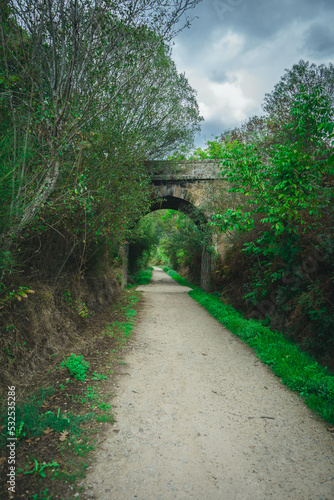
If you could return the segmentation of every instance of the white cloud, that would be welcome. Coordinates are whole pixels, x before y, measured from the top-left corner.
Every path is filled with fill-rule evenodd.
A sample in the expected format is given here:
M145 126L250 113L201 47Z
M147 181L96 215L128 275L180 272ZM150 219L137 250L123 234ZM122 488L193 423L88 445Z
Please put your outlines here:
M246 96L240 85L240 79L233 83L225 82L221 83L209 81L207 77L199 77L197 80L198 100L201 113L206 120L211 121L211 120L234 124L236 122L240 122L246 119L250 110L254 107L254 101Z

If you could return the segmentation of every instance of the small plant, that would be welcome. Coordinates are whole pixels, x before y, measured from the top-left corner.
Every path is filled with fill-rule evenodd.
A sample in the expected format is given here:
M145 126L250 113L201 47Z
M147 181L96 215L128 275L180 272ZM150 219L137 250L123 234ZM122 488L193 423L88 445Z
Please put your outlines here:
M13 291L7 293L4 297L0 299L0 309L10 303L15 299L16 299L21 302L22 298L28 298L28 294L33 294L36 292L35 291L27 287L21 286L16 290L11 290ZM12 326L14 325L9 325Z
M26 436L26 434L27 433L23 432L24 424L23 420L19 425L15 432L16 439L20 439L18 438Z
M50 496L48 493L49 489L47 488L41 492L41 496L40 497L38 493L32 495L32 500L51 500L52 496L53 498L53 494L52 492Z
M103 380L107 379L107 376L103 374L99 374L95 372L93 372L91 379L92 380Z
M114 335L114 331L113 333L112 327L109 322L108 324L107 322L105 330L103 331L104 335L109 335L107 336L113 337Z
M121 322L115 321L114 324L120 331L121 329L122 335L125 337L129 337L131 334L132 329L133 331L133 323L131 322Z
M60 366L66 366L71 374L72 375L73 375L75 379L79 380L84 381L86 376L86 373L89 367L89 363L85 359L84 361L84 356L77 356L73 354L67 358L67 360L62 362Z
M101 415L96 418L97 422L107 422L113 424L115 421L114 417L111 413L110 415Z
M87 399L94 400L99 399L99 396L97 392L94 387L87 387L87 392L86 390L85 396Z
M129 297L130 301L129 305L134 305L138 302L139 298L137 296L133 295L132 295Z
M63 296L66 301L71 304L73 299L72 298L71 292L67 289L66 288L63 292Z
M113 407L109 404L103 403L99 405L98 404L98 408L102 409L103 411L107 411Z
M75 303L77 304L76 309L76 310L78 313L82 318L86 318L90 317L90 314L86 305L84 302L82 304L81 302L76 300Z
M53 461L49 463L47 463L39 464L37 460L35 458L34 460L34 469L30 471L25 472L24 474L38 474L42 477L46 477L44 470L45 469L49 467L59 467L59 464L58 464Z
M74 454L78 456L85 457L90 451L94 450L94 445L89 445L91 444L86 443L81 439L77 440L75 439L71 441L72 445L74 446L73 449Z
M131 318L135 316L136 316L136 311L132 309L129 309L125 314L127 318Z
M6 328L6 332L9 333L15 333L16 329L15 325L13 324L9 325L7 325Z

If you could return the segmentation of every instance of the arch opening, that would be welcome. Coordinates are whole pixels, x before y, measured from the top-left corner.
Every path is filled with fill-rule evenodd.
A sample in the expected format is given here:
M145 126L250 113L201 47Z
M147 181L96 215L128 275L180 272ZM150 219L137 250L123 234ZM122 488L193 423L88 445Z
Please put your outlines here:
M174 196L167 196L158 199L154 199L150 207L149 213L159 210L166 209L170 209L178 211L188 216L198 226L207 225L208 221L204 213L200 210L192 203L185 199Z
M174 252L174 259L163 259L162 262L166 262L168 266L180 272L181 270L187 274L192 282L196 282L208 291L212 291L212 240L208 233L208 221L204 213L187 200L173 196L165 196L164 198L154 199L147 214L141 218L138 222L140 228L138 240L134 239L130 245L129 252L129 260L130 268L133 269L133 264L137 262L138 256L141 265L145 260L146 268L149 264L149 260L142 259L141 252L145 256L147 241L143 235L143 227L148 229L147 236L152 239L152 225L150 228L150 223L146 224L141 221L148 220L153 213L160 211L165 213L168 210L175 213L169 215L177 217L177 213L187 216L183 220L188 219L188 223L182 222L182 218L178 218L178 222L170 224L175 230L178 229L178 256L182 265L178 268L176 261ZM164 226L163 220L156 214L155 220L159 220L158 225L158 234ZM160 265L156 259L150 259L152 265ZM192 232L193 241L189 240L189 236ZM191 263L187 258L190 254L192 257ZM189 229L192 225L193 230ZM185 260L181 259L185 256Z

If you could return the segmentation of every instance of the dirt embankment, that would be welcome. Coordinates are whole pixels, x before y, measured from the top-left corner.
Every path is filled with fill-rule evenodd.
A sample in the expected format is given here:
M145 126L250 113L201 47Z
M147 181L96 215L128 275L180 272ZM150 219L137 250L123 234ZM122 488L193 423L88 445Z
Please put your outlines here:
M270 500L329 500L334 498L333 438L321 421L257 359L251 349L225 329L185 293L188 289L177 284L161 270L155 270L151 285L139 287L144 293L145 305L134 337L127 350L122 374L112 389L116 394L113 403L117 420L96 451L95 460L84 483L87 498L103 500L128 500L134 498L142 500Z
M48 369L53 354L57 353L59 358L70 350L75 345L80 345L87 335L92 336L96 319L118 300L121 294L121 285L115 271L109 270L109 276L94 276L84 279L79 279L73 275L64 278L55 285L39 281L30 282L31 293L26 294L18 301L16 297L1 311L0 362L0 394L6 394L8 386L16 386L17 395L31 391L33 381L40 378L43 371Z

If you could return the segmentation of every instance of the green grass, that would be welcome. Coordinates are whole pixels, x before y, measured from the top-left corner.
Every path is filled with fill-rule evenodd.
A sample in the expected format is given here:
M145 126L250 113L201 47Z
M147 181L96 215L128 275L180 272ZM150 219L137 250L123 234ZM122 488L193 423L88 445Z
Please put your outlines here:
M216 296L205 292L198 287L188 283L186 279L179 276L175 271L165 268L166 272L174 279L181 284L193 288L188 294L200 304L215 318L233 333L239 337L253 349L262 362L269 366L276 375L291 389L298 392L308 406L328 423L334 424L334 376L330 374L327 368L322 368L313 357L304 352L281 333L276 331L272 331L257 320L252 319L248 320L232 307L225 304Z
M55 413L51 411L45 412L42 407L43 403L56 392L55 387L50 387L46 389L41 389L16 406L16 425L18 430L17 435L18 440L43 436L43 431L48 428L52 428L55 432L59 433L65 430L69 430L75 435L81 435L81 430L80 425L95 417L95 413L88 413L82 416L75 415L70 412L64 413L59 410ZM3 433L0 442L0 448L5 447L7 434ZM5 413L3 413L0 420L0 423L6 427L7 425L7 418Z
M133 276L134 285L132 286L145 285L149 284L149 283L152 277L153 269L152 267L147 268L149 269L142 270L135 274L135 276Z

